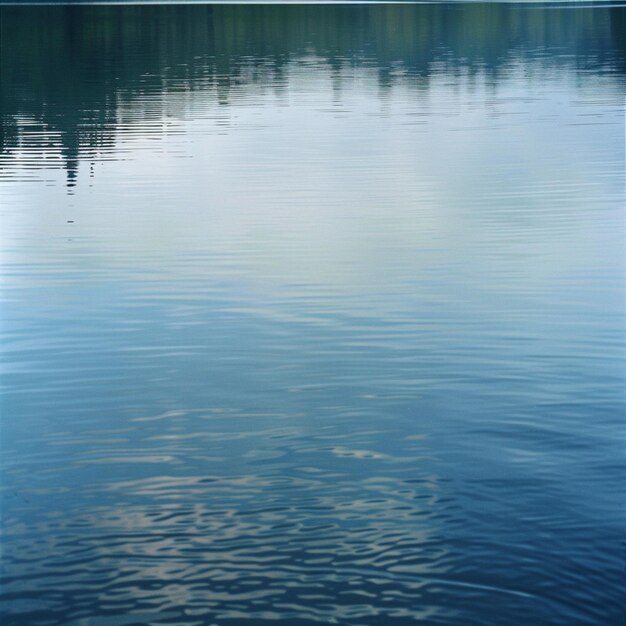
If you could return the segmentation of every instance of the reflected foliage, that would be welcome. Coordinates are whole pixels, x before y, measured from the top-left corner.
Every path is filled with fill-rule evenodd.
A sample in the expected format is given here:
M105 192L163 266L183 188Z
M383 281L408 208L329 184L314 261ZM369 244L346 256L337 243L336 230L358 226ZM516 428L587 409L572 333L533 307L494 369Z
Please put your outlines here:
M313 55L337 72L338 82L343 66L367 64L378 71L382 88L393 88L394 81L408 78L417 89L427 89L433 67L454 76L463 73L486 73L494 81L518 60L537 68L558 64L573 64L580 70L624 72L624 8L536 9L531 6L499 4L466 4L462 5L286 6L199 5L173 6L91 6L1 7L0 14L2 53L0 59L1 105L0 151L6 155L16 150L22 141L32 141L33 123L47 136L58 139L71 182L80 156L97 158L98 150L115 141L114 133L123 107L141 95L212 88L217 103L226 105L234 98L233 86L239 91L256 82L281 88L289 63ZM143 117L161 120L164 111L156 104Z

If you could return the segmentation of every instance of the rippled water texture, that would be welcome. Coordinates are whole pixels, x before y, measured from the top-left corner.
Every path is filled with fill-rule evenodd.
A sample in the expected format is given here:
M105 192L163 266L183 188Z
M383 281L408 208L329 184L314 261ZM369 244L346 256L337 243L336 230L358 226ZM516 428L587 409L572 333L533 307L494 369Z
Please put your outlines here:
M171 625L539 626L614 625L623 621L624 345L624 94L626 82L624 9L475 4L372 6L211 6L1 7L1 139L3 398L2 411L2 625Z

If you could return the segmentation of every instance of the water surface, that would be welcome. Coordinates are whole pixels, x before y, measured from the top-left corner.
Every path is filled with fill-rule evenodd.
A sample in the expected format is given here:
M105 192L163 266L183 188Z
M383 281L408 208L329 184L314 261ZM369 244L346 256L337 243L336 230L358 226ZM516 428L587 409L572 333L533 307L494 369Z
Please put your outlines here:
M0 202L2 214L2 581L0 607L3 625L249 624L410 626L609 625L623 621L624 343L624 157L625 9L473 3L469 5L0 7Z

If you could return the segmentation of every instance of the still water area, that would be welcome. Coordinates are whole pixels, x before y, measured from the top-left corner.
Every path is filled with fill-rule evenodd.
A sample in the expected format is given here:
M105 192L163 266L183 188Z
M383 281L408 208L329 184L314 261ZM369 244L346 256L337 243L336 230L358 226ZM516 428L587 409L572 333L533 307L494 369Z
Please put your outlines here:
M0 443L2 555L0 619L5 626L259 625L428 626L607 626L622 624L624 603L625 361L624 249L626 9L618 6L491 4L373 5L4 6L0 8L0 148L2 393Z

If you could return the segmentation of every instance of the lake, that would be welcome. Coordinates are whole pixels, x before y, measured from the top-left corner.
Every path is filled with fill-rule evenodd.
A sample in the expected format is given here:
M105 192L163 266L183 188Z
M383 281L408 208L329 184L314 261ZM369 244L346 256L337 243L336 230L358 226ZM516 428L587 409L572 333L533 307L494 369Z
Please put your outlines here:
M625 171L626 9L618 5L478 4L376 5L0 6L0 201L2 225L2 342L1 515L3 555L0 615L7 626L249 625L452 626L606 626L623 622L624 593L625 363Z

